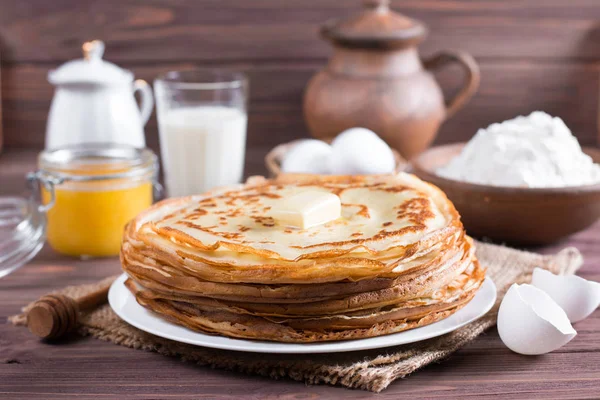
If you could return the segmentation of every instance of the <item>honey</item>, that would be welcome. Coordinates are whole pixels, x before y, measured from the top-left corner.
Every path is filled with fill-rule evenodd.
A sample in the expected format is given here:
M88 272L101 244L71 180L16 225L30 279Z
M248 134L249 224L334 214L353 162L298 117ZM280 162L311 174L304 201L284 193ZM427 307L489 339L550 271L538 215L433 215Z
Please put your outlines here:
M156 157L149 149L136 149L125 146L112 145L108 148L98 145L43 152L40 156L40 170L35 174L40 183L42 202L47 207L47 225L46 229L47 241L54 250L65 255L85 257L96 257L115 256L119 253L124 226L133 218L152 204L154 187L157 173L157 164Z
M89 256L100 257L117 255L119 252L123 229L127 222L152 204L152 183L144 183L137 186L123 189L90 191L61 189L57 186L55 204L48 212L47 240L51 247L56 251L63 254L75 256ZM44 189L42 198L46 204L50 198L49 193Z

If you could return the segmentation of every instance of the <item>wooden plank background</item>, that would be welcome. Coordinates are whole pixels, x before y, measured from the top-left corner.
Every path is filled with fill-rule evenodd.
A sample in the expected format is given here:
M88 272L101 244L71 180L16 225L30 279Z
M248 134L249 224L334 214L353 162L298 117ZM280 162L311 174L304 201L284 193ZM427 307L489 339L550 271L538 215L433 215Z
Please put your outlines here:
M307 134L301 111L303 89L311 75L324 65L331 51L330 45L318 38L318 29L325 20L357 12L361 6L360 0L102 0L30 0L26 1L0 0L0 52L2 59L2 93L5 147L42 147L47 114L54 89L46 80L47 71L79 55L81 43L91 39L103 39L107 46L105 58L133 71L137 77L149 80L168 70L201 66L239 68L248 72L251 82L251 92L248 145L264 148ZM475 56L482 69L482 87L468 106L442 127L438 142L466 140L481 126L539 109L562 117L585 145L596 143L596 127L600 65L600 3L596 0L397 0L392 2L393 8L426 22L430 29L429 39L420 47L423 57L448 48L466 50ZM447 94L451 93L462 78L458 69L451 69L438 75ZM156 148L157 130L154 117L146 129L149 143Z

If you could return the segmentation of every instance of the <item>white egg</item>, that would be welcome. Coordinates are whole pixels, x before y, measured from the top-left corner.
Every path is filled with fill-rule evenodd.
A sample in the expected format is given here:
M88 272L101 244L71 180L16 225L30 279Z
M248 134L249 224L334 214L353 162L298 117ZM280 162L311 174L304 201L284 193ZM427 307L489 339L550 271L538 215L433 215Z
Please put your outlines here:
M527 355L539 355L553 351L563 346L576 336L576 332L571 325L566 314L552 298L543 291L531 285L525 284L521 285L513 284L509 289L501 303L497 322L499 335L504 344L514 352Z
M306 139L293 146L286 154L281 164L281 171L287 173L327 174L330 173L329 163L332 152L331 146L323 141L311 139Z
M365 128L351 128L339 134L332 142L331 169L331 173L339 175L370 174L383 174L392 173L395 168L395 160L393 152L387 144L372 131Z
M533 273L532 281L532 285L546 292L565 312L569 319L572 323L580 321L586 318L600 306L600 283L586 280L580 277L574 275L560 276L540 268L536 268Z

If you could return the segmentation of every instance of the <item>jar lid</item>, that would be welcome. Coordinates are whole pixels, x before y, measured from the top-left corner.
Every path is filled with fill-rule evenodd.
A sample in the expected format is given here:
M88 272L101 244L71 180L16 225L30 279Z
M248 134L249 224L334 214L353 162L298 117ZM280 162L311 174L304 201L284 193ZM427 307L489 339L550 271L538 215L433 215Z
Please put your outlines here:
M17 197L0 197L0 279L17 269L33 258L42 249L45 239L45 231L46 221L42 206L38 206L32 201Z
M363 0L364 10L357 15L344 19L338 19L327 21L321 30L321 35L336 44L344 47L381 49L414 46L423 40L428 32L424 24L419 21L393 11L389 7L390 0Z
M82 48L84 57L81 59L72 60L65 63L56 69L48 72L48 81L54 85L69 84L93 84L102 85L130 83L133 79L133 74L129 71L121 68L114 64L102 59L105 47L104 43L98 40L94 40L83 44Z

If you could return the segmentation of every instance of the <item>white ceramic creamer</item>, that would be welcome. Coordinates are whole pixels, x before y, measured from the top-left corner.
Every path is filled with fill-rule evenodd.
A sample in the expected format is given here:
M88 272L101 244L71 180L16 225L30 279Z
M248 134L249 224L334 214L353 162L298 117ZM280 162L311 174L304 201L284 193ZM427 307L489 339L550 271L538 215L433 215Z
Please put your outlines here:
M47 122L45 146L48 150L86 143L117 143L130 145L136 147L145 147L144 127L152 112L154 102L151 88L144 80L133 81L132 73L102 59L105 44L99 40L83 44L84 58L70 61L49 72L48 81L56 87ZM136 91L140 91L141 99L139 108L134 96Z

